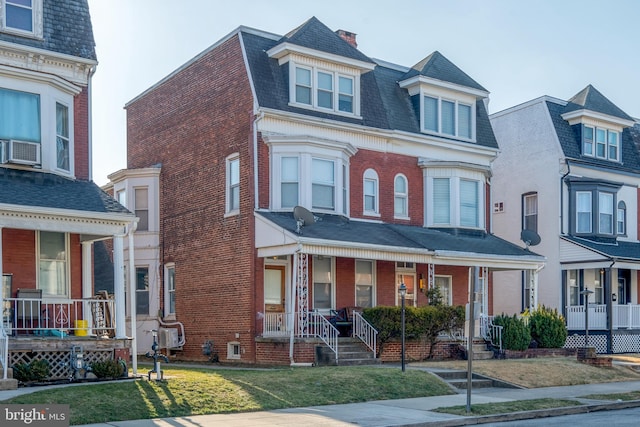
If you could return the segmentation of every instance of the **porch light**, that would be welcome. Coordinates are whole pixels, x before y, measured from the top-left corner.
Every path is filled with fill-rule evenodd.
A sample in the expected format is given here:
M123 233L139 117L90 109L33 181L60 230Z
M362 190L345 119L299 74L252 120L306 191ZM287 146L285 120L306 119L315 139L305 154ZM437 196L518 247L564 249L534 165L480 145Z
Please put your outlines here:
M401 283L399 287L399 292L401 300L401 367L403 374L405 371L405 299L407 288L405 284Z
M612 295L612 301L615 302L617 301L617 296L614 292Z

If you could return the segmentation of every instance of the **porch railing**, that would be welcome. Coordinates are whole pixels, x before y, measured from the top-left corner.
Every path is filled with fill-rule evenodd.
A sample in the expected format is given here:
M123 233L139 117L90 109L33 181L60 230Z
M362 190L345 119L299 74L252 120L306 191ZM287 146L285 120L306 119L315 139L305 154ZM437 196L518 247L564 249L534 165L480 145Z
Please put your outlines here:
M335 353L336 361L338 360L338 339L339 331L323 316L319 313L314 311L308 311L308 322L307 329L301 333L298 333L299 329L297 323L298 318L297 313L293 316L295 324L290 324L290 313L265 313L263 321L263 337L283 337L290 336L292 327L294 332L295 336L312 337L318 337Z
M632 304L628 304L624 305L613 305L613 327L617 329L630 329L634 328L635 329L640 328L640 305Z
M377 338L378 331L368 322L362 317L361 313L354 311L353 314L353 336L359 338L373 353L374 358L376 358L376 354Z
M590 304L589 307L588 319L589 323L588 328L591 330L607 330L607 312L606 305L600 304ZM569 329L576 330L585 329L585 310L584 306L569 306L567 309L567 328Z
M500 352L502 352L502 338L503 326L493 324L493 320L494 316L484 315L480 317L480 331L481 335L484 339L489 341L494 347L498 347Z
M114 336L115 330L115 318L114 301L110 299L73 299L61 300L26 298L6 298L5 301L9 303L11 312L10 318L11 322L4 325L7 333L12 335L29 334L63 337L71 333L82 336L93 335L104 337ZM90 317L93 323L87 322Z
M4 327L4 322L0 322L0 363L2 367L3 371L3 375L2 379L6 380L8 377L8 337L6 331Z

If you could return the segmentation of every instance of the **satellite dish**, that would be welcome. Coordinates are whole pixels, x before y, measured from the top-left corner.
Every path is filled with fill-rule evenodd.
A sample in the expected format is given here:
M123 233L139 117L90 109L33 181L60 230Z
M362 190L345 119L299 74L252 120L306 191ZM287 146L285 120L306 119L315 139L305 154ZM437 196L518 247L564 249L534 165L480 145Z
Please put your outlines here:
M521 239L525 244L527 248L530 246L534 246L538 245L541 241L541 238L535 231L526 229L521 232Z
M299 235L303 226L307 225L311 225L315 223L315 219L314 215L310 211L305 208L301 206L296 206L293 210L293 215L297 224L296 231Z

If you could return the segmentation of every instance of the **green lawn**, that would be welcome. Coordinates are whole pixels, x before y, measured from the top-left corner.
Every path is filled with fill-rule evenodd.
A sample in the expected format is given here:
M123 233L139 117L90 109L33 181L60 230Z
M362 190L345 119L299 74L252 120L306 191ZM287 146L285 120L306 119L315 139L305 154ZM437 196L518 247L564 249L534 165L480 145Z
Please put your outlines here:
M429 396L452 394L447 385L429 373L417 370L408 370L403 374L400 369L373 367L336 367L290 368L263 370L192 368L164 365L165 381L159 382L143 380L102 383L45 390L17 397L2 403L57 404L70 404L72 425L149 418L269 410L283 408Z

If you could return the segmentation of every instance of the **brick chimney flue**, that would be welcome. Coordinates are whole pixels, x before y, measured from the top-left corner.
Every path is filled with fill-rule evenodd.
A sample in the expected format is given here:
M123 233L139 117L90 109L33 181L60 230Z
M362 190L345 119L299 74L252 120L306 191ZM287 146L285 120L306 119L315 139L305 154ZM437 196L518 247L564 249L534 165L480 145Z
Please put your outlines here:
M344 40L348 43L355 48L357 48L356 35L355 33L350 32L343 30L337 30L336 33Z

